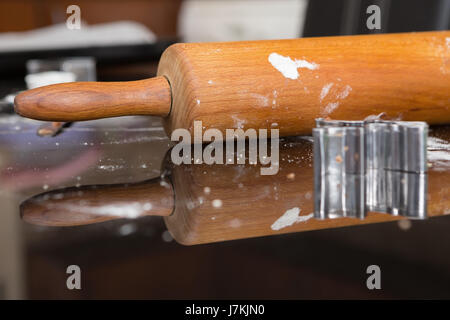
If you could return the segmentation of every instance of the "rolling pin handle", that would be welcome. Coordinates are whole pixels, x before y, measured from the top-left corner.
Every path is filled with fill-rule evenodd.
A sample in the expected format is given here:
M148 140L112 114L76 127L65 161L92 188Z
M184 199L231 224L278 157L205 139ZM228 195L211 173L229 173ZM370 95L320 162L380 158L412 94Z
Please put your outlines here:
M15 97L15 112L22 116L38 120L58 122L68 122L90 120L111 117L137 115L149 115L165 117L169 115L172 101L170 84L164 76L158 76L149 79L125 82L76 82L56 84L37 88L25 91Z
M28 223L45 226L73 226L84 225L124 218L134 219L144 216L170 216L174 209L174 193L172 185L169 179L162 177L138 183L109 185L94 185L54 190L39 194L23 202L20 207L21 218Z

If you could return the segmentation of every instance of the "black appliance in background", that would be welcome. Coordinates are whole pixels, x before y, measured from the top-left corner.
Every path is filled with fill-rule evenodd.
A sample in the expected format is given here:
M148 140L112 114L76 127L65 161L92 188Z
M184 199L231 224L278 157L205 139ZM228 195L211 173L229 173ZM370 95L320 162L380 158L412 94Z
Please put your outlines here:
M307 15L303 31L303 37L312 37L378 33L391 33L421 31L446 30L450 28L450 0L338 0L313 0L308 3ZM365 13L367 9L370 5L379 5L381 12L381 30L369 30L366 26L366 21L370 14Z

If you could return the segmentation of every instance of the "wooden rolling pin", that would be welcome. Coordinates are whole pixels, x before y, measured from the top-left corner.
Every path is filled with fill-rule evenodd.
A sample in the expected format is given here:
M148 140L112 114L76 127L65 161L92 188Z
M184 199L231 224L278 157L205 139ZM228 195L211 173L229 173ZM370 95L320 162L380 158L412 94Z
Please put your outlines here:
M164 117L166 130L170 134L174 129L183 128L193 130L193 120L201 120L205 129L216 128L221 130L237 128L279 128L281 136L308 134L314 126L314 119L320 117L330 117L335 119L360 120L370 115L385 112L388 117L424 121L433 124L450 123L450 31L312 38L287 40L177 44L171 46L162 54L156 78L130 82L86 82L58 84L29 90L17 96L15 102L16 112L26 117L42 120L67 122L130 115L150 115Z
M380 213L370 213L365 220L343 218L328 220L317 220L312 217L313 207L313 193L312 142L298 138L291 138L280 144L280 169L277 175L260 175L260 165L218 165L171 165L167 156L165 166L171 173L167 176L135 184L74 187L42 193L22 203L21 213L24 220L31 223L50 226L73 226L93 223L122 218L133 218L149 215L164 216L167 228L178 242L187 245L278 234L396 220L398 217ZM450 163L448 159L450 140L450 126L437 129L432 132L436 146L439 150L429 150L430 166L428 173L428 216L438 216L450 213Z

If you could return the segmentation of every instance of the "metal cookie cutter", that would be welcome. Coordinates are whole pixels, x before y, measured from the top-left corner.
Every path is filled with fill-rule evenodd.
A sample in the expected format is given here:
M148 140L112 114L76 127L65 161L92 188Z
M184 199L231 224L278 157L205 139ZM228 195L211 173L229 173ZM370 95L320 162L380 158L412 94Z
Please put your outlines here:
M316 119L316 127L313 131L314 145L314 180L315 184L314 203L314 218L321 219L343 217L356 217L364 220L368 211L388 213L407 217L413 219L426 219L427 172L426 151L427 143L428 125L423 122L389 121L378 120L360 121L347 121Z

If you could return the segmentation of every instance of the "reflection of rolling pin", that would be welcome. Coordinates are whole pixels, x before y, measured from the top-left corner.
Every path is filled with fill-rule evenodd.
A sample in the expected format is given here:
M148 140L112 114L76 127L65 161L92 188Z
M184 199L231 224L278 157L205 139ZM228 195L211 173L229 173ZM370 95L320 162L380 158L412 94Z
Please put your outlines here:
M179 128L192 129L194 120L200 120L205 128L216 128L223 131L228 128L279 128L281 136L310 133L316 117L330 117L335 119L360 120L370 115L385 112L388 117L400 117L404 120L419 120L434 124L450 123L450 31L433 32L313 38L287 40L191 44L175 44L165 51L160 60L157 77L141 81L102 83L71 83L54 85L30 90L18 95L15 101L17 112L25 117L53 121L75 121L127 115L153 115L165 117L167 133Z
M178 242L185 244L195 244L285 233L395 220L399 219L388 214L370 213L365 220L342 218L330 220L317 220L312 218L313 206L313 183L312 150L311 142L297 138L282 142L280 146L280 169L277 175L268 176L260 175L260 165L187 165L175 166L168 164L170 175L165 178L159 178L135 184L123 185L88 186L51 191L34 197L21 204L21 213L25 221L41 225L70 226L99 222L124 217L135 217L147 215L162 215L170 232ZM449 212L450 204L450 161L440 162L439 157L447 151L428 152L433 159L428 172L428 212L430 216L442 215ZM450 143L450 127L437 129L438 136L444 140L436 140L439 147Z

